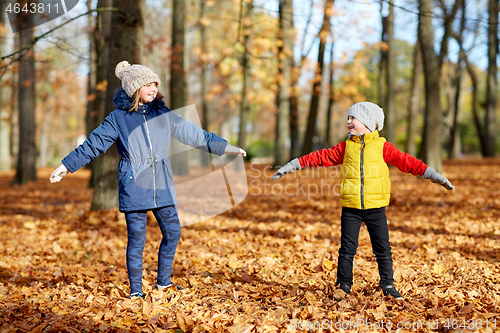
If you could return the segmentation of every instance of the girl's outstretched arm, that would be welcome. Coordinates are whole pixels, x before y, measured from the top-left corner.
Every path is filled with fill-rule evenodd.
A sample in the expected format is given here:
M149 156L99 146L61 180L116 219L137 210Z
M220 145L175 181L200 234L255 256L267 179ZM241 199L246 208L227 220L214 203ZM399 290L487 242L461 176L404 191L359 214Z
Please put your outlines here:
M60 181L66 174L67 176L68 171L64 164L62 164L51 174L50 179L51 183L55 183Z
M224 151L224 154L228 154L242 156L246 156L246 151L238 147L234 146L230 144L227 144Z
M91 161L99 155L106 152L118 138L118 131L113 112L105 118L102 124L95 129L84 142L67 155L61 162L65 165L69 172L73 173Z
M118 132L112 114L110 114L105 119L102 124L93 131L85 141L71 152L63 159L62 164L54 171L50 177L50 181L53 183L58 182L69 172L74 172L91 161L100 154L106 152L109 147L114 143L118 136Z
M203 150L207 152L221 156L225 153L225 149L227 145L227 141L214 133L210 132L207 132L190 121L183 118L178 114L174 112L168 112L169 116L171 117L172 135L174 138L180 142L195 148Z

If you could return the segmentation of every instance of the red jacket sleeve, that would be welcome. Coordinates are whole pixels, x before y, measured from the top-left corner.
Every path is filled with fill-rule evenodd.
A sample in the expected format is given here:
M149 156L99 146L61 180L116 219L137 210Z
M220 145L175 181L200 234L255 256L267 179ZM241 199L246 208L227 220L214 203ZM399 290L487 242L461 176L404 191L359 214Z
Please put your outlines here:
M344 156L346 143L342 142L332 147L313 152L303 156L298 159L302 167L321 167L319 166L327 167L342 164Z
M396 167L401 171L407 173L417 176L422 176L427 168L428 166L420 160L406 153L402 152L398 149L390 142L385 142L384 145L383 155L385 162L386 162Z

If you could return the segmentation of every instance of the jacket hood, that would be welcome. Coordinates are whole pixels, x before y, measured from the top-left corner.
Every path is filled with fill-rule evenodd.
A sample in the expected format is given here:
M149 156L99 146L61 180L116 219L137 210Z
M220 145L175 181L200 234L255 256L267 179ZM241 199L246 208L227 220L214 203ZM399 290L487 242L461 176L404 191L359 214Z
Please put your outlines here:
M121 88L116 89L115 94L113 101L116 108L121 109L128 111L133 107L133 99L129 97L126 93L123 88L119 87ZM164 108L165 104L163 100L157 96L151 103L147 103L149 110L158 110Z

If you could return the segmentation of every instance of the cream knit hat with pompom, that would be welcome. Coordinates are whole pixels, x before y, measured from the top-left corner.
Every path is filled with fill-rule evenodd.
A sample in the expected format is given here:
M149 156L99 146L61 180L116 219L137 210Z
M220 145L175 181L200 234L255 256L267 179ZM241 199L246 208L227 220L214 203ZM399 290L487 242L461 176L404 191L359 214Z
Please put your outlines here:
M115 73L118 78L122 81L122 87L126 93L129 97L133 97L134 93L138 90L143 86L150 83L155 82L159 85L161 82L157 74L156 74L149 68L145 66L135 64L131 65L126 61L122 61L116 66Z

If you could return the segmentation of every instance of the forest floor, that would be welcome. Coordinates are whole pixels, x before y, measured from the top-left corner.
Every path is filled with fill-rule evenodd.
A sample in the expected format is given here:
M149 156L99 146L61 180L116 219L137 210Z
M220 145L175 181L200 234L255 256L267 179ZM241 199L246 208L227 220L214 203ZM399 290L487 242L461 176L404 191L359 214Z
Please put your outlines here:
M144 289L147 299L130 300L125 258L127 238L124 216L118 210L89 212L92 192L87 186L90 174L88 170L81 170L66 177L58 184L51 184L48 179L52 169L38 169L38 181L24 186L10 185L14 172L0 172L0 332L239 332L334 331L379 332L395 331L428 332L432 331L489 332L500 331L500 159L445 161L445 174L456 187L455 191L447 191L437 184L391 169L392 199L387 211L395 271L395 284L406 299L399 301L383 296L379 287L377 266L365 226L361 228L358 252L355 259L353 292L346 296L334 287L340 236L340 206L336 193L339 169L307 169L274 182L269 178L273 173L268 166L247 165L249 195L243 202L220 216L184 227L175 258L172 281L185 289L178 291L157 292L153 290L157 267L157 250L161 236L154 218L150 218L144 257Z

